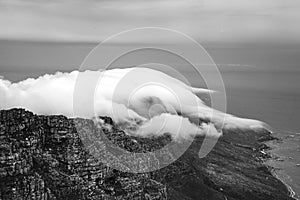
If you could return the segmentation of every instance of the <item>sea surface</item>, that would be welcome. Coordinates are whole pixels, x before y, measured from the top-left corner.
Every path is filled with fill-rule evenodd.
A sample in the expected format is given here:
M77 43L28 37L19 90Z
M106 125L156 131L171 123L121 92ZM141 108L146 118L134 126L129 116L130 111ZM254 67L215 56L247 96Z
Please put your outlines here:
M300 44L270 44L266 45L262 44L204 44L204 46L217 65L221 73L225 85L227 100L227 112L242 117L258 119L265 122L271 126L275 135L282 140L274 141L269 144L273 149L270 151L277 157L268 163L276 168L276 174L293 189L298 197L300 196L300 93ZM0 75L9 80L15 82L29 78L33 78L48 73L54 73L57 71L62 71L66 72L78 69L85 56L97 45L92 43L85 43L36 42L18 41L0 41ZM198 77L184 66L175 68L181 73L189 78L193 86L202 86L203 82L199 81ZM138 60L143 61L141 57L145 58L150 52L145 52L130 59L132 61ZM116 44L108 48L108 54L121 47ZM132 66L134 62L128 62L123 66ZM162 56L159 60L169 59L166 57ZM116 66L121 67L120 63Z

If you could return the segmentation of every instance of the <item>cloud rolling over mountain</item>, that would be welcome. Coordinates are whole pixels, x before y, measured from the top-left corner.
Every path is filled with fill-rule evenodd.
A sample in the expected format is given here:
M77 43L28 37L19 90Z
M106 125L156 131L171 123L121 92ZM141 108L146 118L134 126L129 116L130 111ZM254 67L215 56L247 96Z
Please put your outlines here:
M193 136L198 135L207 135L213 137L218 137L222 135L222 129L260 129L265 127L264 123L254 120L239 118L213 109L205 104L199 97L204 93L208 94L214 91L193 88L180 81L161 72L156 70L145 68L127 68L125 69L115 69L104 71L92 71L64 73L59 72L52 75L45 75L35 79L27 79L16 84L4 79L0 79L0 109L7 109L15 107L22 107L39 114L53 115L54 114L61 114L71 117L77 117L92 118L96 116L107 116L111 117L130 134L138 135L144 137L159 135L169 132L175 139L188 139ZM94 96L94 113L86 113L82 116L75 115L73 111L73 95L75 85L79 72L88 77L97 75L99 79ZM195 124L195 119L199 120ZM80 105L84 108L85 105Z

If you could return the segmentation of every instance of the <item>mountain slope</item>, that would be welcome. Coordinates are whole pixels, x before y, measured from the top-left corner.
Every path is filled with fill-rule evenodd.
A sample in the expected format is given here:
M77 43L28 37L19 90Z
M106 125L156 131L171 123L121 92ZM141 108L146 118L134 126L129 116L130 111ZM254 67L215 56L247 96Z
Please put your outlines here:
M100 132L105 134L106 138L114 144L128 151L137 153L144 152L149 152L160 149L171 141L169 134L156 138L140 138L128 136L114 124L109 117L100 117L104 124L98 124L91 120L83 119L69 119L63 116L39 116L22 109L12 109L0 112L0 199L133 199L160 199L183 200L195 199L199 200L210 199L217 200L226 199L231 200L250 199L263 200L286 200L291 199L285 186L270 173L270 169L264 165L263 159L268 157L261 151L267 147L262 143L273 138L268 131L255 132L227 131L207 157L199 159L198 154L203 138L197 136L189 148L178 160L164 168L153 172L134 174L126 172L122 172L106 166L103 162L92 155L89 148L84 144L82 136L78 132L78 128L82 128L87 135L96 135ZM102 149L98 149L102 154L106 154L105 145Z

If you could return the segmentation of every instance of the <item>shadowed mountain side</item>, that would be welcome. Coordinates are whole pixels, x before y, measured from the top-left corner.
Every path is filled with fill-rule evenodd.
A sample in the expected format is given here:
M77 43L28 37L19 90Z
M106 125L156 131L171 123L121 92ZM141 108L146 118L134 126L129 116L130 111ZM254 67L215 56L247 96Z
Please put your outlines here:
M154 199L189 200L193 199L202 200L208 199L219 200L223 199L234 200L269 200L286 200L291 199L285 186L270 173L270 169L264 165L263 160L269 156L262 151L268 147L262 143L273 138L268 131L255 132L225 131L212 152L205 158L199 159L198 152L204 138L196 137L189 149L178 160L164 168L150 173L131 174L115 170L105 165L90 154L89 147L85 146L77 130L81 127L86 134L95 135L99 132L105 133L107 139L122 149L133 152L149 152L161 149L171 141L171 137L166 135L155 138L141 138L129 136L119 129L109 117L99 117L105 123L98 124L91 120L81 119L69 119L63 116L39 116L22 109L12 109L0 112L0 199L113 199ZM102 149L102 154L106 153L105 149Z

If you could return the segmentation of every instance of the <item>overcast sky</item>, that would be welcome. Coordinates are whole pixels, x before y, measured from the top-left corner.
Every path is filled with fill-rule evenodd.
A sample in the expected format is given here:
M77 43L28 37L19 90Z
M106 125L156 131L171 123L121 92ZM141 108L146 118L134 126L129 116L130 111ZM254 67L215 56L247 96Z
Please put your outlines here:
M100 41L111 35L127 29L147 26L154 26L174 29L185 33L201 41L222 41L226 42L237 41L275 41L292 42L299 41L300 29L300 1L294 0L189 0L101 0L53 0L49 1L45 0L0 0L0 39L36 40L91 41Z

